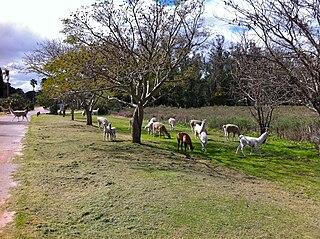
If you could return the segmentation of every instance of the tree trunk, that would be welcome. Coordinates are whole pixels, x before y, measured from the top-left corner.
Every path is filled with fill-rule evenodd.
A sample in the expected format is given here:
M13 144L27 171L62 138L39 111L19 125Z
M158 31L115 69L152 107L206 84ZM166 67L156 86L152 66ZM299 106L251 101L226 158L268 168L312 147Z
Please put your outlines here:
M92 111L85 109L87 118L86 117L87 121L86 119L86 125L92 125Z
M133 116L132 133L132 143L141 143L141 133L143 118L144 113L144 109L142 105L138 104L136 108L135 109Z
M71 108L71 120L74 121L74 112L75 110L73 105Z

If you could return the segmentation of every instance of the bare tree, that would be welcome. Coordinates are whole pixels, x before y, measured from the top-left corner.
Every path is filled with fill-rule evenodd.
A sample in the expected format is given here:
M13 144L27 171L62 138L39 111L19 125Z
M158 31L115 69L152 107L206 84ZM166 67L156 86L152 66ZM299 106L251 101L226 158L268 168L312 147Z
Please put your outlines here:
M233 46L232 53L233 64L232 71L235 93L238 99L242 100L244 99L249 108L251 114L259 126L261 135L268 129L273 118L273 113L276 107L283 104L292 102L294 95L292 94L293 90L288 77L279 66L269 59L269 53L256 46L256 43L252 41L244 41Z
M320 114L320 52L319 30L320 28L320 14L319 1L313 0L270 0L272 1L258 0L255 1L249 0L238 1L232 0L225 1L227 7L232 13L232 19L225 19L230 23L248 29L252 32L264 43L264 47L269 51L273 61L281 67L290 78L290 79L304 95L306 102L306 106Z
M201 16L203 12L204 0L179 1L166 5L167 1L149 1L136 0L127 1L121 5L116 5L111 1L100 1L90 7L78 11L69 19L64 20L65 27L64 31L70 43L77 44L83 44L98 49L105 56L100 60L99 71L104 78L107 86L113 86L115 90L130 96L131 101L117 100L135 108L133 119L132 142L141 144L141 130L144 113L144 109L165 82L170 79L181 61L186 58L190 51L201 45L206 38L205 31L201 24Z

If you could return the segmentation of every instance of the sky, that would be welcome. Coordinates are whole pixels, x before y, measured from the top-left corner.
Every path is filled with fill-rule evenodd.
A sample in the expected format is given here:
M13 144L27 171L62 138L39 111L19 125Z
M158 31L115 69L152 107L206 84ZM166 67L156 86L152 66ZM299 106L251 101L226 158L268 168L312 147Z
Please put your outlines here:
M33 74L27 74L19 73L14 67L14 65L21 65L23 56L31 52L37 47L37 43L44 41L46 39L63 39L63 36L60 32L62 29L61 19L69 17L71 13L82 6L91 5L95 0L26 0L11 0L9 1L2 1L0 7L0 66L2 69L7 68L10 72L10 83L13 88L21 88L25 92L33 90L29 80L34 79L38 81L38 85L35 90L38 90L40 86L41 76ZM214 0L206 0L206 11L204 15L208 24L212 25L212 34L218 33L226 36L230 35L229 28L221 23L217 23L213 15L214 12L225 13L220 3L224 1Z

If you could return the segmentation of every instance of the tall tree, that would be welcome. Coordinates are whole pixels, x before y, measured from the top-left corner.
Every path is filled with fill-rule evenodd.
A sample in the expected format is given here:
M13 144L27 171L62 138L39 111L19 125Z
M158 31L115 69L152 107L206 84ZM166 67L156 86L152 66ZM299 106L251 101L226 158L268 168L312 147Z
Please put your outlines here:
M207 68L210 93L210 105L219 104L232 104L231 98L233 94L231 84L232 80L230 76L230 54L227 50L225 45L225 39L223 35L218 35L212 40L211 47L209 53L209 58L207 64Z
M201 17L204 10L204 0L170 1L144 1L140 0L126 1L121 5L117 5L111 0L109 1L99 1L91 6L76 12L68 19L64 19L64 31L70 43L83 44L98 49L104 57L100 65L100 72L108 86L113 86L115 90L130 95L131 101L125 103L122 99L118 100L135 108L133 119L132 143L141 143L141 130L145 107L161 89L164 83L171 78L181 61L194 49L200 46L206 39L205 31L201 24Z
M35 89L35 88L37 84L37 81L35 79L31 79L30 82L31 87L32 85L33 91L34 93Z
M1 67L0 69L0 98L4 98L4 88L3 73Z
M9 81L10 77L10 71L8 69L4 69L3 76L4 74L4 80L8 81L7 82L6 97L9 97L10 93L9 89L10 89Z
M34 79L32 79L31 78L30 83L33 89L33 106L35 103L35 88L37 84L37 81Z
M231 23L248 29L255 34L264 45L263 46L269 51L273 61L277 63L285 72L289 76L291 81L295 84L305 97L307 106L320 114L320 43L319 38L320 20L319 16L320 14L319 1L311 0L270 0L272 1L258 0L254 1L250 0L243 0L240 5L236 0L229 0L225 2L227 6L232 12L232 19L224 19Z

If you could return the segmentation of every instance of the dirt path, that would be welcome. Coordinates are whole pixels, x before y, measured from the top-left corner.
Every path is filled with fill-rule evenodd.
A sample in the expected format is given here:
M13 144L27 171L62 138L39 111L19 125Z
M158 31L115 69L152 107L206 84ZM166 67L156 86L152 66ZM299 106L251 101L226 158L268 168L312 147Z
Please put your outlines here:
M13 115L1 115L0 118L0 231L7 223L12 221L14 217L14 212L5 211L3 207L6 201L10 196L10 188L16 185L12 178L12 174L13 174L17 166L12 163L12 159L16 156L20 154L23 146L22 141L27 131L29 122L25 119L18 122L17 118L13 119ZM39 110L42 114L48 112L41 107L37 108L33 111L28 112L28 118L30 121L31 115L36 114Z

